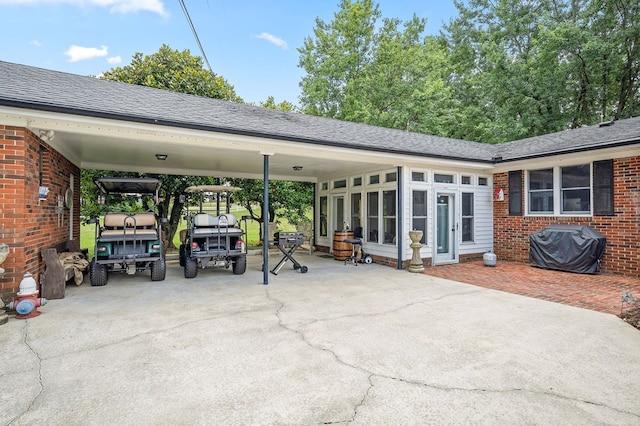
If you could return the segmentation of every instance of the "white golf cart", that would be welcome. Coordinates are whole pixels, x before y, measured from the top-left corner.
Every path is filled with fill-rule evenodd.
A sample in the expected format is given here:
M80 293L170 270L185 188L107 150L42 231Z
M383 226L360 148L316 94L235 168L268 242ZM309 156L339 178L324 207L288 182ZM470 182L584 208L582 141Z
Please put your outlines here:
M233 274L240 275L246 272L246 248L244 242L244 233L235 215L230 213L230 194L239 191L240 188L221 185L201 185L188 187L184 192L197 197L199 208L193 212L189 212L187 203L187 212L185 216L187 227L180 235L181 243L179 249L179 257L180 265L184 267L184 278L193 278L197 276L199 269L204 269L210 266L227 268L232 267ZM210 212L204 210L205 202L216 203L215 211ZM221 214L221 204L225 200L225 212Z

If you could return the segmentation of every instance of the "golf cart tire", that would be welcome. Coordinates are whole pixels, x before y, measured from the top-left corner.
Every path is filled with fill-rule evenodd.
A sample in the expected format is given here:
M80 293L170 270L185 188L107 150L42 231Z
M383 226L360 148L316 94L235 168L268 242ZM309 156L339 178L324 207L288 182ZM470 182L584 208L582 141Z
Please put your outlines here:
M161 256L157 261L153 262L151 269L151 281L163 281L166 276L166 262L164 256Z
M106 265L102 265L97 262L95 258L91 261L89 273L91 286L103 286L107 284L108 280L108 273Z
M182 268L183 267L185 266L186 250L186 246L183 244L182 243L179 247L179 264Z
M185 258L184 273L185 278L194 278L197 276L198 270L198 264L197 260L193 259L190 257L186 256Z
M233 274L237 275L241 275L245 273L246 269L246 254L239 255L241 256L236 257L234 261L233 262Z

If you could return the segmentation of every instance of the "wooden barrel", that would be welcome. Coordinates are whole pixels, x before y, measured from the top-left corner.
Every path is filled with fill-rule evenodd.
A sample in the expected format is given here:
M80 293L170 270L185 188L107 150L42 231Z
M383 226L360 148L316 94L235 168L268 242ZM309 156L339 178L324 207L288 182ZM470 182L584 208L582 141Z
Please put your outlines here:
M351 256L352 250L352 244L344 241L346 239L354 239L354 232L345 230L335 230L333 238L333 249L334 259L344 261L347 257Z

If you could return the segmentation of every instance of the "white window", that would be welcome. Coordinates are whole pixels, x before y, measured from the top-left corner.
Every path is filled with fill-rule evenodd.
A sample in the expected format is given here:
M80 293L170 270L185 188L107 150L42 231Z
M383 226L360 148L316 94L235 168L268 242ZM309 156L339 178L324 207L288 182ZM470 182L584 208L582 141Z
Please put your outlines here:
M351 196L351 229L355 231L357 227L362 226L361 221L361 205L362 193L352 193Z
M420 242L424 244L427 239L427 229L428 195L428 191L420 191L414 190L412 194L412 229L416 230L420 230L423 232L423 236Z
M378 190L374 192L368 192L367 195L367 230L366 228L368 242L379 242L379 227L378 223L379 213L379 195Z
M534 170L529 172L529 211L532 213L553 213L554 209L554 195L553 184L554 174L553 169Z
M562 213L589 213L591 209L590 206L590 184L591 178L589 164L561 168L561 185Z
M591 164L586 164L549 168L529 171L527 175L528 181L527 188L528 214L570 215L591 213Z
M347 179L344 179L340 180L334 181L333 186L334 189L346 188L347 185L346 180Z
M383 244L396 244L396 190L388 190L383 192L383 225L384 237Z
M474 193L466 193L462 192L462 242L474 242Z
M411 174L411 180L414 182L427 182L427 175L425 172L413 171Z
M455 182L454 176L450 174L445 174L435 173L434 176L434 182L437 183L445 183L450 184Z
M328 197L323 195L320 199L319 213L320 225L320 236L327 236L328 210Z

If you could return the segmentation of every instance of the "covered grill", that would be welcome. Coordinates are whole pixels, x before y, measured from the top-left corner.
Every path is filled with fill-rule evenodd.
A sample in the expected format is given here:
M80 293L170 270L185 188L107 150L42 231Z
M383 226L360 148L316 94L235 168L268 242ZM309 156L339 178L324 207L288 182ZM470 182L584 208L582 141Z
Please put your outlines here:
M596 273L600 271L600 261L604 253L607 238L592 228L584 225L557 225L548 226L530 236L529 262L535 266L546 269L553 269L571 272L584 273Z

